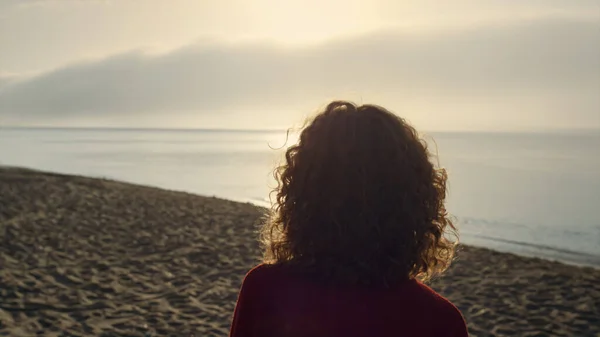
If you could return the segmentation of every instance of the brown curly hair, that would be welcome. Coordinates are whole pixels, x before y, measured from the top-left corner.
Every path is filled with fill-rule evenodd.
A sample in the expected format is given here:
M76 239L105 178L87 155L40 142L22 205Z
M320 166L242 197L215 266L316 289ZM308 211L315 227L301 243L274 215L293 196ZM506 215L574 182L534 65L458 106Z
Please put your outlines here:
M452 260L456 243L447 234L458 236L444 206L447 176L445 170L433 166L426 143L406 121L377 105L358 105L345 101L333 101L301 131L298 143L287 149L284 163L275 169L274 174L279 186L272 192L277 195L270 216L264 224L261 231L265 263L286 265L334 283L369 285L386 287L411 278L427 280L445 270Z

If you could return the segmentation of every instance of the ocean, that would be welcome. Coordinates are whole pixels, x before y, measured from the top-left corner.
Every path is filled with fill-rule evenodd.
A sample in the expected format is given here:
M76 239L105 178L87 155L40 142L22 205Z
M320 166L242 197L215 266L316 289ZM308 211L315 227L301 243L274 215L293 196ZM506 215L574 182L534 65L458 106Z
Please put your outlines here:
M497 133L433 132L426 135L432 149L437 149L439 163L449 171L448 211L457 219L461 242L507 252L600 267L600 132L588 131L547 133ZM19 166L56 172L106 178L269 206L269 192L274 184L271 171L281 158L286 138L285 131L177 130L2 128L0 132L0 165ZM287 145L294 141L292 136Z

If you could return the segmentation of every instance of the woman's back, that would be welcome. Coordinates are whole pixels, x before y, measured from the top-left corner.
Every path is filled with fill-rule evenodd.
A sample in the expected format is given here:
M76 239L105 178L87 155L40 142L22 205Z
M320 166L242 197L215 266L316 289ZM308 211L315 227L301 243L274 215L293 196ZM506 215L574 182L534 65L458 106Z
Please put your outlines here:
M288 268L275 265L260 265L248 273L244 281L232 327L231 336L294 337L334 337L338 336L355 337L399 337L403 336L418 337L468 337L464 320L456 307L425 285L415 280L408 280L392 287L384 289L354 286L327 286L312 277L292 272Z
M451 263L456 242L449 239L456 230L445 208L446 186L446 172L432 164L426 144L406 121L377 105L357 106L350 102L333 101L302 130L298 143L287 148L284 163L275 170L278 186L272 212L261 230L265 264L252 271L244 281L232 328L232 337L269 336L332 336L411 336L466 336L465 324L458 310L447 301L416 280L426 280L443 272Z

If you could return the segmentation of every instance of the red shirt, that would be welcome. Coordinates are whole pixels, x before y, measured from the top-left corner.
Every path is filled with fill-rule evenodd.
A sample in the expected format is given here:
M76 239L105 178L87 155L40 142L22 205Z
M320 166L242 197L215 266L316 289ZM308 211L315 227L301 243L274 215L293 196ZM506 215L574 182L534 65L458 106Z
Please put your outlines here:
M334 287L324 285L309 278L290 273L281 267L272 265L259 265L248 273L244 279L238 299L231 328L230 337L386 337L468 337L467 327L459 310L450 302L425 285L415 280L410 280L389 289L372 289L353 286Z

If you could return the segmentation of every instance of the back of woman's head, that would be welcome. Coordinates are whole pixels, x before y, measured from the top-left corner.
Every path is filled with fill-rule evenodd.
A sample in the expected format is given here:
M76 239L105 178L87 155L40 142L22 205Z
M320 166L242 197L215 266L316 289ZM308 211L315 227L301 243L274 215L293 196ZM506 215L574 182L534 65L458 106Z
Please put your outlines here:
M387 286L411 278L427 279L447 268L454 253L454 243L444 237L446 229L454 233L454 227L449 219L444 206L446 191L446 173L431 163L426 144L412 127L403 120L381 107L373 105L357 106L350 102L333 101L301 131L298 143L287 150L284 163L274 171L278 184L273 212L262 230L266 262L289 265L335 283Z

